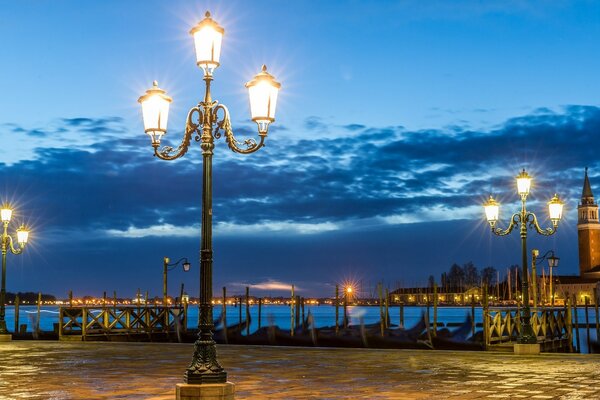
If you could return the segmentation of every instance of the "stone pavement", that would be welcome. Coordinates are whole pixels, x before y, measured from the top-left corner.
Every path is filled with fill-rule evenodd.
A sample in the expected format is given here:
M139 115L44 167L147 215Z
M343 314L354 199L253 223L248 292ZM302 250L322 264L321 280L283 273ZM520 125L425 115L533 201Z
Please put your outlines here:
M600 399L600 356L561 354L527 357L498 353L395 350L292 348L278 347L219 346L219 359L229 372L230 380L236 384L237 399L489 399L508 398L555 399ZM81 343L14 341L0 344L0 399L174 399L175 383L181 382L185 368L191 359L192 344L134 343Z

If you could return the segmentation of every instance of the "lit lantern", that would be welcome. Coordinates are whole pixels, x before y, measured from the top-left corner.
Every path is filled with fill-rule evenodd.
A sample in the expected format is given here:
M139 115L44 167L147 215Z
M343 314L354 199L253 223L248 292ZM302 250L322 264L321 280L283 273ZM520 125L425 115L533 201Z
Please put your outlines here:
M254 78L245 85L248 89L249 93L252 120L257 123L259 133L265 135L267 134L269 124L275 120L275 113L278 94L281 84L275 80L273 76L267 72L267 67L263 64L261 72L257 74Z
M9 205L3 205L1 209L0 210L0 215L2 222L6 223L10 222L12 215L12 210Z
M527 173L524 168L521 173L516 177L517 180L517 184L518 194L522 196L526 196L529 194L531 186L531 182L532 178Z
M159 147L162 136L166 134L169 110L169 107L172 100L169 96L167 96L165 91L159 88L157 81L153 81L153 87L147 90L145 94L138 99L138 101L142 106L143 119L145 131L151 138L153 148L154 147Z
M191 29L189 33L193 36L195 46L197 65L203 69L205 76L212 76L215 69L219 66L222 38L224 34L224 29L216 22L212 19L209 12L207 11L204 19Z
M554 268L558 266L559 258L559 257L554 256L554 254L547 258L548 260L548 264L550 268Z
M22 225L17 231L17 239L18 243L22 246L24 246L27 244L29 235L29 231L26 227Z
M563 208L564 204L559 198L556 193L548 204L549 211L549 215L551 220L554 225L557 225L560 220L562 217Z
M493 227L498 220L499 218L499 203L490 195L488 201L484 204L484 208L487 220L490 224Z

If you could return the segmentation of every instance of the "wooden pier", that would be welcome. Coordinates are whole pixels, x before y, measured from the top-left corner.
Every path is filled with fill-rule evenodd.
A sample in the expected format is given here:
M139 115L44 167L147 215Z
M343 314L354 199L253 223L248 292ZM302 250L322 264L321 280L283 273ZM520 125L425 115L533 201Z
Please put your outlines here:
M156 334L174 334L187 331L187 303L182 306L127 306L95 307L91 306L77 307L59 307L59 340L74 340L78 341L99 340L126 340L131 336L135 336L138 340L140 336L147 335L151 341Z

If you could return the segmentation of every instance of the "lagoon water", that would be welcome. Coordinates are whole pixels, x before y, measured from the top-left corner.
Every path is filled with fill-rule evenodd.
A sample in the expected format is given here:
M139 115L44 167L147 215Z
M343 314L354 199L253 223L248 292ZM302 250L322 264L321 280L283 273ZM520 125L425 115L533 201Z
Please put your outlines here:
M261 325L265 326L273 324L283 329L289 329L291 320L290 307L283 305L262 305ZM328 305L305 305L305 316L310 312L313 316L316 328L335 325L335 307ZM359 325L362 319L366 325L379 322L379 306L349 306L348 310L351 325ZM451 323L455 324L463 322L471 312L471 307L439 307L438 312L438 321L445 324ZM40 313L40 329L44 331L52 331L54 324L59 322L59 315L58 306L42 306ZM27 331L31 332L35 328L37 317L37 306L21 306L19 312L19 324L27 324ZM404 306L404 325L409 328L417 323L428 307L422 306ZM198 306L191 305L188 309L188 328L195 328L198 324ZM232 325L239 321L239 307L227 306L227 324ZM590 307L589 311L590 331L590 340L597 341L595 326L596 319L594 309ZM250 331L252 332L258 328L258 306L250 306L251 324ZM8 306L6 310L6 323L11 332L14 328L14 307ZM392 324L400 324L399 307L390 307L389 311ZM581 352L587 352L586 337L586 329L579 329L581 348ZM578 308L578 323L582 325L585 321L585 312L583 308ZM482 308L475 308L475 322L482 322ZM222 311L222 306L216 305L214 309L214 315L215 319L219 317ZM339 307L340 323L343 316L343 308ZM242 319L245 320L245 306L242 306ZM101 310L100 306L97 310Z

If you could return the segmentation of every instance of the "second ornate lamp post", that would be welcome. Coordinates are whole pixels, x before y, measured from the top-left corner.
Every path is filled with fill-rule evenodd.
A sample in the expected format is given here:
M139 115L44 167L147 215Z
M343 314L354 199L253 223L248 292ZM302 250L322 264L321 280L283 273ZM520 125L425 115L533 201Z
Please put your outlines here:
M518 344L537 344L537 338L534 333L530 321L531 315L529 301L529 295L527 278L528 274L527 249L527 236L528 226L534 229L538 233L545 236L550 236L556 232L558 224L562 217L563 202L555 194L548 204L549 214L552 224L550 228L542 229L539 225L536 215L526 210L526 200L531 188L531 178L524 169L516 178L518 193L521 198L521 211L513 214L510 220L509 226L504 230L496 226L499 215L499 203L494 200L491 195L489 199L484 205L486 217L493 233L500 236L505 236L512 232L516 226L520 226L520 230L522 254L522 272L521 276L523 299L523 305L521 317L521 333L518 339Z
M183 156L187 152L193 135L195 141L200 143L203 158L201 247L200 258L200 330L192 361L185 373L185 382L191 384L225 383L228 375L217 360L216 347L213 337L212 306L212 269L213 259L212 236L212 159L215 139L219 139L223 134L229 148L236 153L247 154L255 152L263 147L269 126L274 121L278 92L281 86L267 71L266 65L250 82L246 83L249 93L252 120L258 124L259 143L254 139L247 139L241 142L234 137L229 112L226 106L212 99L211 86L214 71L219 65L221 46L224 29L211 18L207 11L204 19L191 29L190 33L194 38L197 65L203 70L205 86L204 99L189 110L181 144L175 149L169 146L159 149L162 136L166 134L169 106L172 100L164 90L160 89L155 81L152 88L139 98L142 108L145 132L150 136L155 156L164 160L174 160Z
M5 203L0 209L0 217L3 225L3 229L1 239L2 265L1 285L0 294L0 337L10 340L10 335L7 329L5 318L6 287L6 258L9 251L14 254L17 255L22 253L28 241L29 231L23 224L17 231L17 241L20 247L18 248L14 247L12 236L8 234L8 227L12 218L13 210L11 206Z

